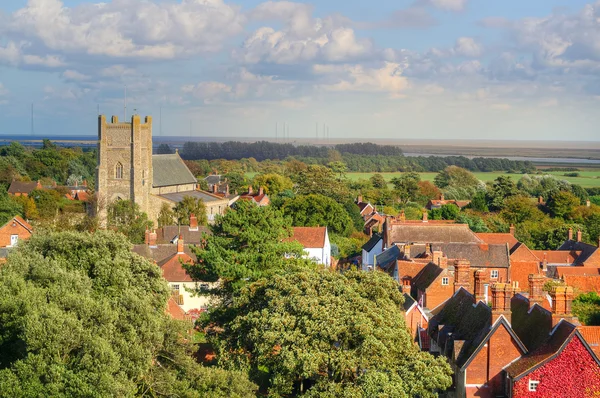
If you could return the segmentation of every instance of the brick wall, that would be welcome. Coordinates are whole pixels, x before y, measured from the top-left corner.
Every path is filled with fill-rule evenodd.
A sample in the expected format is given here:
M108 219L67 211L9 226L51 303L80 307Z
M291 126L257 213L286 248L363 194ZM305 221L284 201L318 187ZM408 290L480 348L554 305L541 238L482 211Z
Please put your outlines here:
M11 220L4 226L0 228L0 247L7 247L11 245L11 235L18 235L18 240L26 240L31 237L31 233L25 228L20 224Z

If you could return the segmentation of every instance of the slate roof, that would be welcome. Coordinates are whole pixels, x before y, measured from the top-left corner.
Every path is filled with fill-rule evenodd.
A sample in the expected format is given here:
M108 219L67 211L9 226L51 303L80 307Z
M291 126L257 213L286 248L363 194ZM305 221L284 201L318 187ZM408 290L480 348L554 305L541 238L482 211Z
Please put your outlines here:
M197 199L201 199L204 203L219 200L223 200L223 198L204 191L195 190L191 191L187 191L172 193L158 195L161 197L176 203L181 202L185 196L189 196Z
M479 244L475 243L445 243L443 244L433 244L432 249L436 251L441 251L450 259L465 259L470 261L471 267L482 268L508 268L510 265L510 256L509 251L506 245Z
M400 249L395 245L394 245L383 252L375 256L375 262L376 266L381 268L387 271L390 266L394 265L399 257L400 257L401 253Z
M531 309L529 307L530 303L529 299L520 294L515 294L511 300L511 323L513 329L530 352L534 351L540 347L547 339L552 329L552 325L551 312L538 305L534 305Z
M577 259L577 264L583 263L593 254L598 250L598 247L586 243L580 242L573 240L567 240L557 249L560 251L572 251L581 252Z
M196 179L187 167L179 155L176 153L174 154L152 155L153 181L153 187L173 186L174 185L193 184L198 183Z
M491 244L508 244L511 251L519 242L515 237L515 236L509 233L476 233L476 235L486 243Z
M395 224L392 222L390 231L388 231L389 237L389 242L394 243L430 243L469 242L478 243L482 242L469 228L467 224L439 224L419 223Z
M159 263L172 256L177 253L177 244L160 244L155 247L151 247L145 244L137 244L139 245L134 245L132 251L152 261ZM195 260L195 255L187 245L184 248L184 252L194 260Z
M221 175L210 175L204 178L208 185L212 185L219 184L221 180Z
M165 244L172 243L181 234L185 243L188 244L198 245L202 243L202 238L203 234L210 234L211 232L209 228L204 226L198 226L198 231L190 231L189 226L183 225L180 227L176 225L169 226L165 226L156 230L157 236L157 244Z
M26 181L12 181L12 182L8 190L8 194L13 194L22 193L29 194L38 187L38 182L36 181L24 182Z
M292 236L287 240L292 241L296 241L300 243L304 248L323 248L325 245L326 227L293 227L293 232Z
M10 249L8 248L6 248L0 247L0 259L6 259L9 253Z
M378 234L373 234L371 238L362 246L362 249L368 252L370 252L383 238Z
M403 293L404 301L403 305L404 311L407 311L414 303L415 305L416 300L406 293Z

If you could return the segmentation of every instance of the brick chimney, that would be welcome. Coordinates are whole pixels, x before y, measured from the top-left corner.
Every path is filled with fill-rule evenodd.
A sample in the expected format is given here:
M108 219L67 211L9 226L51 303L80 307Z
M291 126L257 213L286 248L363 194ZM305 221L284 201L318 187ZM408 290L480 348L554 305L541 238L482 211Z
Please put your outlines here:
M184 240L182 235L179 235L177 242L177 254L183 254L184 252Z
M476 302L482 301L486 304L488 299L485 289L485 285L488 284L489 280L487 272L483 269L480 269L475 272L475 284L474 288L475 298Z
M540 274L531 274L528 276L529 288L529 307L532 308L534 304L542 305L544 298L543 286L545 282L545 277Z
M399 220L403 222L407 219L406 218L405 212L403 209L398 216Z
M225 187L226 191L225 194L228 198L229 194L229 183L225 183L226 185L226 189Z
M440 201L444 201L445 200L444 195L442 192L440 195Z
M511 224L511 225L509 230L510 234L514 236L515 234L515 228L514 224Z
M402 280L402 292L407 294L410 295L411 293L411 278L409 277L404 277Z
M194 213L190 214L189 225L189 231L198 231L198 220Z
M411 247L410 243L404 246L404 255L406 259L410 259L411 257Z
M363 202L363 197L362 195L358 195L357 199L357 203L359 203Z
M547 270L548 261L547 258L547 254L545 251L543 255L542 265L542 269L545 273Z
M580 230L578 230L576 234L576 238L577 242L581 242L582 240L582 231Z
M572 286L553 286L550 294L552 301L552 327L556 326L562 318L568 321L573 321L573 315L571 311L571 307L574 295Z
M213 184L212 187L212 192L213 194L217 194L218 192L218 184Z
M458 259L454 261L454 292L458 291L462 287L469 291L470 289L470 261L463 259Z
M573 232L572 228L569 228L568 231L568 239L569 241L573 240Z
M264 193L264 189L261 185L259 188L259 192L258 195L263 195Z
M587 208L591 207L591 201L590 200L586 200L586 207L589 207Z
M428 221L428 212L426 211L424 211L422 217L422 221L423 223L427 223Z
M539 196L538 199L538 204L541 205L544 203L543 197L541 196Z
M248 193L250 196L253 192L253 189L251 185L249 185L248 188Z
M434 250L432 252L432 262L439 266L443 268L447 268L447 257L446 260L446 266L444 267L442 265L442 263L444 256L442 251L438 251Z
M87 187L87 181L88 180L84 179L82 185L85 187Z
M511 283L495 283L491 285L492 301L492 323L493 325L502 315L510 324L511 320L511 301L513 293L513 289Z
M145 231L145 236L144 243L147 245L149 245L150 241L149 237L150 233L150 230L147 228Z

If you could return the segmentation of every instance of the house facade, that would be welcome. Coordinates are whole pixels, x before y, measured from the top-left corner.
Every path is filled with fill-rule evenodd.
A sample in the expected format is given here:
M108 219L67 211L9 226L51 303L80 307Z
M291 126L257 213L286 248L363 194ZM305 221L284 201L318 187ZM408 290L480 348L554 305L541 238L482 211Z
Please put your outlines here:
M291 241L297 241L303 246L305 254L304 257L312 260L319 264L322 264L328 267L331 266L331 246L328 234L327 227L293 227L293 234L290 238Z
M383 252L383 238L378 234L373 234L369 240L362 248L362 270L364 271L373 270L374 263L375 261L375 257Z
M32 226L19 216L15 216L6 223L0 228L0 248L11 248L16 246L21 241L28 240L31 236L33 232Z

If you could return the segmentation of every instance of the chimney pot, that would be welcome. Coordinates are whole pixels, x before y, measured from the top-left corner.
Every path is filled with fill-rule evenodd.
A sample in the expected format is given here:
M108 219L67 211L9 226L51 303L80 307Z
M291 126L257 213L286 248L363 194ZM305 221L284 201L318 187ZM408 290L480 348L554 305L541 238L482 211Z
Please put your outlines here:
M510 228L509 232L510 230L510 234L514 236L515 234L515 229L516 231L514 224L511 224Z
M570 228L568 230L568 239L569 241L573 240L573 230L574 229Z
M488 282L488 277L487 272L483 269L478 269L475 274L475 298L477 302L482 301L486 302L487 300L485 289L485 286Z
M179 235L177 242L177 253L179 254L183 254L184 252L184 243L183 236L181 235Z
M586 202L586 207L591 207L591 202L592 201L588 200Z
M156 247L157 245L157 234L155 230L151 230L153 231L149 232L149 241L148 245L151 247Z
M580 230L578 230L576 235L577 241L577 242L581 242L582 240L582 231Z
M190 214L189 226L189 230L192 231L197 231L198 229L198 220L194 213Z
M445 200L444 195L442 192L440 195L440 201L444 201Z
M216 194L218 191L218 184L213 184L212 189L213 194Z
M250 196L253 192L252 186L250 184L248 187L248 193Z
M358 195L357 199L357 203L359 203L363 202L363 197L362 195Z
M540 196L538 198L538 204L541 204L539 205L543 204L543 198L544 197Z
M259 195L263 195L264 193L264 189L261 185L259 188Z
M422 216L422 220L424 223L428 222L428 212L426 211L424 211Z

